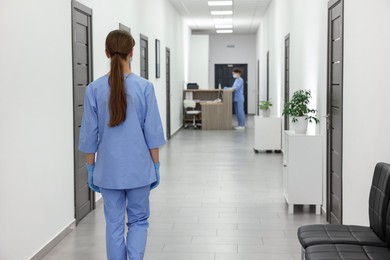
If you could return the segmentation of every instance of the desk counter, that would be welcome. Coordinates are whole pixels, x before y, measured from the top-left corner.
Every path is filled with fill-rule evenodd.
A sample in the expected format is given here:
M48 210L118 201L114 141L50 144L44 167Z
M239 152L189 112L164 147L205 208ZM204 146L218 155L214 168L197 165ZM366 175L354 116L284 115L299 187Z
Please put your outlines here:
M200 105L201 113L202 130L232 130L232 97L233 91L229 90L185 90L184 97L186 97L186 93L192 93L192 98ZM221 99L223 102L215 102L211 100Z

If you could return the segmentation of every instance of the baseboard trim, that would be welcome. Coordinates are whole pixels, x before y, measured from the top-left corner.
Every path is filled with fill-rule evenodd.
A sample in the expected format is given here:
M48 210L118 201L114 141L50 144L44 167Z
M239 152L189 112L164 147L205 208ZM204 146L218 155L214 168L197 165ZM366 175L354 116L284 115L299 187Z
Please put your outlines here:
M30 260L39 260L43 258L45 256L56 246L71 232L75 229L75 225L76 221L74 219L69 225L56 236L38 251Z
M181 125L175 132L171 134L171 138L175 136L179 131L180 133L180 129L181 131L184 127L184 125Z
M327 208L321 207L322 215L326 217L327 216L326 209Z

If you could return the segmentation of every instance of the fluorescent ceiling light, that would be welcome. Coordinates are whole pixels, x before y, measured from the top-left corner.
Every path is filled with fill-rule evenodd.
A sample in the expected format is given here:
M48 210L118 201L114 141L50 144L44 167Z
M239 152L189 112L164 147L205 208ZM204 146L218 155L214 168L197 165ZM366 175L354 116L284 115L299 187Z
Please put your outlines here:
M233 25L229 24L231 25L227 24L223 25L225 24L218 24L214 26L216 27L214 28L219 29L232 29L233 27Z
M224 11L211 11L211 15L233 15L233 11L231 10L228 10Z
M220 33L233 33L233 30L229 29L231 30L218 30L215 32Z
M232 18L220 18L218 19L214 19L215 24L225 24L223 25L227 24L231 24L233 23L232 20L233 22Z
M208 5L211 6L231 6L233 5L233 1L208 1Z

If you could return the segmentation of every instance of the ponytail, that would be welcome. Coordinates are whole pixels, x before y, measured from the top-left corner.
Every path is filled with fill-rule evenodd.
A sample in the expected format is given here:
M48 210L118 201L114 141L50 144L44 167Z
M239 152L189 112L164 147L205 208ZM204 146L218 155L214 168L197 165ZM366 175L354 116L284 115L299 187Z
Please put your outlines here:
M110 67L110 71L109 82L110 88L109 107L110 115L109 126L112 127L118 126L126 120L127 103L127 99L125 82L123 72L123 60L126 60L128 56L132 51L135 44L134 40L130 33L122 30L116 30L109 33L106 39L106 51L110 56L111 60Z
M123 74L123 67L120 55L116 53L111 57L111 63L110 67L111 67L110 73L109 82L111 89L109 104L110 112L110 119L109 126L114 127L120 124L125 121L126 117L127 104L125 84Z

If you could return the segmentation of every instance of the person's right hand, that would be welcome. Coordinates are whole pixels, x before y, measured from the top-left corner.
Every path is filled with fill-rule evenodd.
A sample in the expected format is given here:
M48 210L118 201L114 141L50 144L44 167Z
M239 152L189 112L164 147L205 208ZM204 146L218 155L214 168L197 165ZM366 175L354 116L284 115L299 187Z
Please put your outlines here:
M150 189L152 190L158 187L160 183L160 173L159 171L160 167L160 163L154 163L155 172L156 176L156 180L155 182L151 184Z
M88 184L90 188L91 189L96 192L100 193L100 188L98 186L94 185L93 180L94 171L95 167L95 164L91 165L90 166L87 162L86 165L88 172Z

